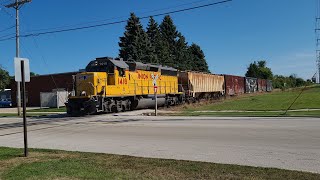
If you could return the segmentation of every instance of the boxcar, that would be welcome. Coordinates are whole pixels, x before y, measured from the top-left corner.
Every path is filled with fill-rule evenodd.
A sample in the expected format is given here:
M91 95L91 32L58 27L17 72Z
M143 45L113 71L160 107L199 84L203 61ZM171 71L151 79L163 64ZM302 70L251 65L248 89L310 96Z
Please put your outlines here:
M265 79L258 79L258 91L261 92L266 92L267 90L267 80Z
M245 93L253 93L257 92L258 88L258 82L257 78L247 77L245 77Z
M244 81L244 77L229 75L224 75L225 81L225 94L231 96L243 94L245 92L245 88L244 86L245 82Z
M224 76L222 75L217 75L205 73L193 72L179 72L179 83L184 91L186 95L186 97L190 97L198 99L205 98L211 98L218 97L224 95L225 91L224 90Z

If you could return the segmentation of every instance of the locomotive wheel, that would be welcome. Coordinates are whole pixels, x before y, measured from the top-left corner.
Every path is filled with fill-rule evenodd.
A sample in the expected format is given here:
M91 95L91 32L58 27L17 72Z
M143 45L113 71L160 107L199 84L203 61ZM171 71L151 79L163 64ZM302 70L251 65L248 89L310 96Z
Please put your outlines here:
M125 112L126 110L125 106L123 105L122 104L122 108L121 112Z
M114 104L111 108L111 112L116 113L118 113L118 110L116 106Z

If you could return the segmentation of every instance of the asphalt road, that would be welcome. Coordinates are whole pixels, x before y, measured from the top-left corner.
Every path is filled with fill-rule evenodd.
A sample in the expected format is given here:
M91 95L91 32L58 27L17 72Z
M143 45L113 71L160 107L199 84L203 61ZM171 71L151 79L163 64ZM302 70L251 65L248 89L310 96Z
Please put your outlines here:
M44 148L77 151L110 153L137 156L200 161L268 167L273 167L314 172L320 173L320 119L312 118L241 118L193 117L157 117L122 114L118 116L108 115L101 115L77 118L63 117L59 116L50 118L28 119L29 125L29 147L36 148ZM15 118L0 118L0 146L23 147L22 120Z

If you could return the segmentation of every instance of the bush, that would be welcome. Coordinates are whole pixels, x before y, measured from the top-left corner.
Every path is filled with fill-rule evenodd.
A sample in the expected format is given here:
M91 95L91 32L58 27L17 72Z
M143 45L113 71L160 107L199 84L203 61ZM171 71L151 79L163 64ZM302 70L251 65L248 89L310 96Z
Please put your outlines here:
M288 77L280 75L275 75L273 78L273 86L274 88L278 88L284 90L290 88L301 87L306 85L310 85L313 83L309 80L310 81L306 81L301 78L300 78L293 74Z

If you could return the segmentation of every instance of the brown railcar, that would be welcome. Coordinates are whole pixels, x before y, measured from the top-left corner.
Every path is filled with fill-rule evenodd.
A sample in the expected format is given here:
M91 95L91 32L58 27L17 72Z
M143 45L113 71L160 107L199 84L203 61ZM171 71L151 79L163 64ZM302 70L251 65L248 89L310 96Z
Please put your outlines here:
M225 94L231 96L233 96L243 94L245 93L245 84L244 77L231 75L224 75L225 83Z
M266 92L267 90L267 80L265 79L258 79L258 91L261 92Z

